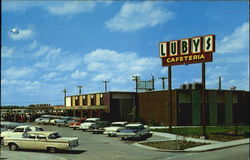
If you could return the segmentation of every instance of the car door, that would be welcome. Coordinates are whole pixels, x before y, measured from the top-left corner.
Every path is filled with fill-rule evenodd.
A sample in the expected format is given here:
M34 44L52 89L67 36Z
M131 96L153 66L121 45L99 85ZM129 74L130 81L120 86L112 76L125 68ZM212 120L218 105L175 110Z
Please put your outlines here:
M40 134L42 135L37 135L36 140L36 141L35 145L36 149L46 149L47 144L48 146L48 141L46 137L47 136Z
M34 148L35 144L36 140L35 142L36 137L37 136L33 134L29 134L25 133L22 139L18 142L18 146L21 148L26 149L36 149Z

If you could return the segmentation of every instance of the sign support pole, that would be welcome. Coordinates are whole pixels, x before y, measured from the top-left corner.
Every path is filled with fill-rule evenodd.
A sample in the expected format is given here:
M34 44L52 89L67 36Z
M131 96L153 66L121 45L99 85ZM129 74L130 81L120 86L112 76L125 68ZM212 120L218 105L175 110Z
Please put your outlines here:
M206 97L205 88L205 62L203 62L202 65L202 128L201 137L202 135L205 139L206 137L206 121L205 106L205 101Z
M168 66L168 84L169 98L169 133L172 133L172 87L171 78L172 80L171 75L171 66Z

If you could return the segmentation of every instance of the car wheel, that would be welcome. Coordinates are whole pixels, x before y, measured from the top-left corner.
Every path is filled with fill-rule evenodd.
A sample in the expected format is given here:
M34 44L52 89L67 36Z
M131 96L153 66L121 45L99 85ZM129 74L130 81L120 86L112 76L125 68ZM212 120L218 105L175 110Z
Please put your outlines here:
M74 130L76 130L75 126L73 129Z
M142 138L141 133L138 138L140 141Z
M59 123L58 127L62 126L60 125Z
M111 137L111 134L108 134L109 137Z
M17 150L18 146L16 144L12 143L10 144L9 145L9 150L13 151Z
M4 144L3 139L2 137L0 140L0 144L3 145Z
M57 152L56 151L56 148L54 147L49 147L47 148L48 152L53 153Z
M126 138L125 137L121 137L121 140L125 140Z

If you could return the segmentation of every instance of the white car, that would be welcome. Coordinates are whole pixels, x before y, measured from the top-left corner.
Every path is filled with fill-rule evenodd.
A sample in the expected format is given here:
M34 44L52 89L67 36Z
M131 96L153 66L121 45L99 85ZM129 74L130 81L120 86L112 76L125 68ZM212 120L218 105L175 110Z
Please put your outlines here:
M129 124L127 125L126 125L124 129L120 130L117 134L117 136L121 137L122 140L129 138L135 138L141 140L141 138L146 136L150 135L150 129L148 127L144 127L144 125L142 124Z
M38 131L34 131L26 133L21 137L10 137L4 138L4 145L8 146L10 150L12 150L13 151L19 149L17 148L26 149L32 149L47 150L52 153L57 151L58 150L65 150L70 149L79 145L79 138L77 137L61 137L58 132Z
M38 124L48 124L50 120L50 117L53 115L43 115L41 117L37 118L36 118L34 122Z
M125 127L126 123L127 124L129 123L125 121L121 122L115 122L111 123L111 126L109 127L105 127L104 130L103 134L105 134L109 136L116 136L117 132Z
M2 139L6 138L7 137L22 137L24 133L26 133L32 131L43 131L43 128L42 128L38 126L32 126L29 125L25 126L19 126L17 127L13 130L1 132L0 138L2 143Z
M102 120L99 118L88 118L83 122L85 123L81 123L79 130L80 129L84 131L88 129L89 129L90 126L96 122Z

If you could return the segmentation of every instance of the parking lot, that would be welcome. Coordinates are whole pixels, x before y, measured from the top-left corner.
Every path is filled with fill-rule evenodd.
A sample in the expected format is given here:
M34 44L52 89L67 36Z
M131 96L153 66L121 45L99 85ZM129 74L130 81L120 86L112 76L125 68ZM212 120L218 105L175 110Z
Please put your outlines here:
M149 159L153 159L156 157L162 156L167 153L153 151L132 145L137 141L131 140L122 141L117 137L109 137L105 135L101 134L94 134L91 132L84 132L81 130L74 130L70 128L66 127L61 127L49 125L39 125L46 130L51 131L57 131L64 137L79 137L79 146L71 150L65 151L60 151L56 153L48 153L47 151L27 150L10 151L6 146L1 146L2 153L6 156L1 158L9 157L6 155L12 156L16 155L18 160L22 159L28 159L34 156L49 160L50 158L55 159L79 160L86 159L90 160L101 159L107 159L111 160L124 159L122 160L129 159L127 160L136 159L143 159L141 160ZM147 139L150 140L159 140L164 138L156 136L152 136Z
M208 152L199 152L195 153L181 152L164 152L156 151L145 148L143 148L133 145L137 141L130 140L122 141L117 137L109 137L105 135L99 134L93 134L89 132L84 132L81 130L74 130L70 128L66 127L60 127L49 125L39 125L46 130L51 131L58 131L62 136L67 137L78 137L80 145L72 150L61 151L54 153L48 153L47 151L29 150L25 150L9 151L8 147L1 145L1 159L14 160L25 160L29 159L42 160L203 160L205 156L207 160L221 160L219 159L238 160L246 159L249 155L249 147L250 146L246 145L219 150ZM165 138L154 135L146 140L163 140L167 138Z

